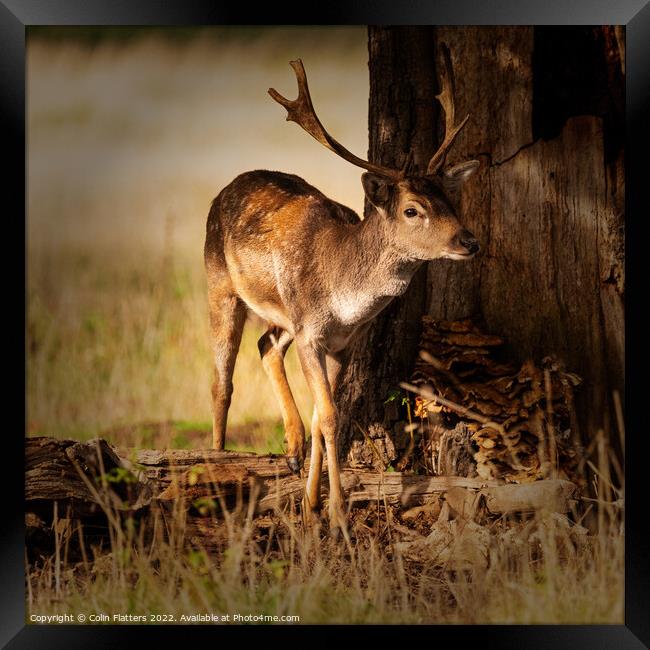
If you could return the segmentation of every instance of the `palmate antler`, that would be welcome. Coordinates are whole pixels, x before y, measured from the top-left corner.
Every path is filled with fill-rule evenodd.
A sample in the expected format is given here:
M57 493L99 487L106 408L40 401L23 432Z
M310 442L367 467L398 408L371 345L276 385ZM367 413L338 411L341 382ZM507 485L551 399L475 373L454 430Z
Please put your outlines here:
M440 171L444 164L446 156L456 137L469 119L469 114L456 126L454 126L455 117L454 96L454 81L449 50L445 44L442 45L443 62L443 66L441 70L441 91L436 97L442 106L445 112L445 136L443 142L431 158L427 167L426 176L434 176Z
M374 164L360 158L352 153L327 133L317 116L313 107L309 91L306 75L302 61L300 59L289 62L295 72L298 84L298 98L290 101L278 93L275 89L271 88L268 91L272 98L287 109L287 121L294 121L319 142L345 160L357 166L385 177L392 178L396 180L403 177L402 171Z
M287 110L287 121L294 121L319 142L345 160L357 166L387 178L398 180L404 178L408 172L412 161L411 152L401 170L374 164L360 158L352 153L332 137L324 128L316 114L310 96L306 74L302 61L300 59L289 62L295 72L298 84L298 97L294 100L289 100L270 87L268 91L272 98ZM441 91L437 98L445 110L446 124L446 134L443 142L430 160L427 169L426 176L436 175L442 167L447 153L456 137L470 116L468 114L458 126L454 126L453 82L449 50L443 45L444 66L441 76Z

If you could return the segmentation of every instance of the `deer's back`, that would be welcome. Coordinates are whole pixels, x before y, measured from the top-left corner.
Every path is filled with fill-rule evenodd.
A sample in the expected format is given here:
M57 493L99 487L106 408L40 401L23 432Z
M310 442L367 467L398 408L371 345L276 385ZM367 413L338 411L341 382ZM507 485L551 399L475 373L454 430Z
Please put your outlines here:
M207 221L205 253L208 276L216 278L225 272L235 291L259 315L286 327L287 306L300 309L292 293L295 287L311 283L319 275L318 265L327 265L326 253L345 229L359 223L359 217L350 209L328 198L317 189L298 176L280 172L260 170L242 173L220 192L213 202ZM318 287L305 294L316 300Z
M300 226L302 221L306 221L305 208L314 213L309 223L322 226L322 219L339 221L343 223L353 223L359 220L357 215L351 210L333 201L297 175L274 171L259 170L242 173L220 192L213 202L208 221L208 231L211 224L220 226L224 233L234 238L246 238L251 235L259 235L261 231L272 226L280 228L284 225L295 228Z

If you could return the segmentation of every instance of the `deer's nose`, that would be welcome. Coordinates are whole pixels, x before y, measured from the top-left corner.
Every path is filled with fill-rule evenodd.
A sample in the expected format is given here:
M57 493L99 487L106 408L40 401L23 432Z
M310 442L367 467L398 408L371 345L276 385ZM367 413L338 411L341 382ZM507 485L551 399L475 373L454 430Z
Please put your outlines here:
M459 235L459 240L460 244L466 248L470 254L475 254L480 250L480 246L478 241L471 232L467 230L463 230Z

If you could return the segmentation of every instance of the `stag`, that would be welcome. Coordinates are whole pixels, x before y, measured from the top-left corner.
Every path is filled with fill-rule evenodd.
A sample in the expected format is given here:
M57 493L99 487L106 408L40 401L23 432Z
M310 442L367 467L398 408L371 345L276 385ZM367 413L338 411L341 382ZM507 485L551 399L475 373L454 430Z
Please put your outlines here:
M296 122L316 140L348 162L367 171L360 178L371 209L364 219L348 208L332 200L297 175L261 169L240 174L216 196L209 211L204 251L215 375L212 387L214 448L223 449L232 389L232 376L248 307L269 325L258 344L262 362L282 410L288 468L299 474L305 457L305 430L285 374L284 357L289 345L295 340L300 363L315 405L311 425L311 455L302 511L315 515L321 510L320 480L325 450L329 482L329 518L331 531L346 531L337 449L337 410L333 396L353 340L362 335L374 317L395 297L404 293L417 269L426 261L443 258L466 261L479 251L477 239L461 225L448 197L449 188L461 184L480 164L475 160L445 167L446 155L469 116L455 123L451 61L445 49L440 92L437 97L445 112L445 139L429 161L425 174L411 175L408 164L399 169L374 164L351 153L327 132L314 111L302 60L290 61L298 82L298 98L289 101L272 88L267 92L287 110L287 120Z

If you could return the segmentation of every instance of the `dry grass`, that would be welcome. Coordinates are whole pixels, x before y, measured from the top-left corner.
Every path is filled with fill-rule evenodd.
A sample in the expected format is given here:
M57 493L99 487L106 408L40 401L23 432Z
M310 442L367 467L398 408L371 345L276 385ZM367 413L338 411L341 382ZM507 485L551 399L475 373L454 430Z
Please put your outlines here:
M76 541L75 532L66 538L66 521L62 519L56 554L28 566L28 614L82 613L172 615L166 622L181 622L181 616L199 613L281 616L299 616L299 623L451 623L584 624L623 623L624 530L621 510L601 500L591 512L592 532L572 523L563 515L543 515L494 519L483 528L455 519L456 537L442 550L433 545L414 559L400 540L409 539L415 529L431 530L432 523L421 518L417 523L403 519L398 511L380 501L350 513L352 543L333 543L318 527L304 528L298 516L287 511L261 518L252 518L248 504L240 503L211 522L210 548L184 544L187 517L179 502L165 520L171 526L169 538L159 534L145 541L144 530L153 528L143 520L136 524L129 519L111 526L111 547L108 553L84 549L84 561L66 563L68 547ZM158 513L153 515L158 533L164 528Z
M259 166L300 173L335 199L361 209L361 189L358 178L296 128L285 124L283 114L264 94L270 84L291 96L293 80L287 61L301 55L309 71L315 103L336 137L358 154L366 149L367 72L364 29L296 36L285 29L278 37L242 42L217 37L174 49L154 40L79 52L75 45L30 43L28 57L28 123L29 135L27 375L28 433L85 439L109 430L108 441L120 446L204 446L208 443L210 363L204 276L201 264L203 230L210 200L236 173ZM28 567L28 611L39 614L77 612L188 614L202 612L299 615L301 622L620 623L623 619L623 523L619 509L597 502L591 536L578 544L560 523L547 524L534 546L494 526L489 533L489 563L464 573L445 570L434 556L419 564L405 558L395 546L397 519L378 508L368 521L356 524L351 548L336 546L285 512L261 538L256 522L244 514L228 516L212 553L182 546L184 516L173 518L173 537L146 543L129 526L113 528L110 555L86 549L86 560L74 566L65 563L65 544L53 556ZM249 322L238 360L230 419L233 443L251 449L280 451L279 411L256 353L260 326ZM289 375L305 422L309 422L310 400L292 350L288 356ZM152 434L141 422L181 422Z
M211 360L202 249L209 201L237 174L253 167L298 172L338 200L360 208L362 192L358 174L346 173L342 163L284 120L282 112L265 93L271 83L288 90L295 82L287 61L301 55L309 69L315 99L336 133L356 151L366 148L367 76L364 28L302 29L287 27L262 30L205 29L196 39L172 44L154 37L117 44L107 42L88 51L73 43L30 41L28 49L28 262L27 397L28 433L85 438L110 430L109 440L119 445L204 446L209 443ZM259 360L256 344L262 325L248 323L238 360L230 419L232 444L275 451L280 413ZM310 422L311 401L292 349L286 365L304 421ZM147 436L134 424L171 421L204 436Z
M205 283L202 267L176 256L171 245L167 254L141 254L137 259L72 249L30 258L28 297L28 433L85 439L106 431L112 443L124 446L207 446L210 439L210 386L212 375ZM234 379L235 391L229 418L234 432L245 431L245 426L261 420L270 439L281 416L259 358L256 342L264 330L260 324L250 321L246 326ZM204 431L206 436L187 436L183 445L170 440L141 438L139 422L179 420L181 429ZM293 350L286 361L302 415L309 422L310 400Z

